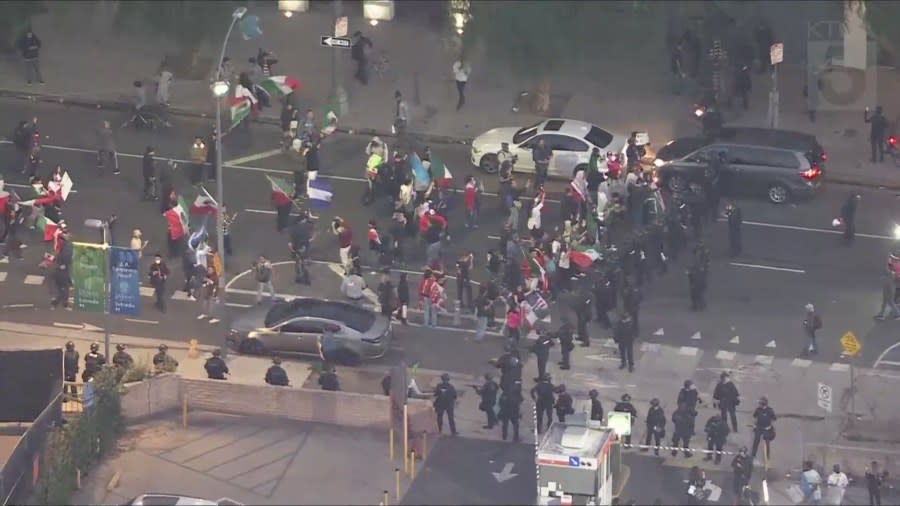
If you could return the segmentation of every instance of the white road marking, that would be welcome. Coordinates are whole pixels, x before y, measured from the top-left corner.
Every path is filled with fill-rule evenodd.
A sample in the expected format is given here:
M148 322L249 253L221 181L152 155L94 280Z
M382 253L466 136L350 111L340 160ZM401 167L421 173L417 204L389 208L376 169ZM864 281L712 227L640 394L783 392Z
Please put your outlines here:
M35 304L10 304L3 307L7 308L33 308Z
M730 361L734 360L736 354L734 352L722 350L719 350L716 355L716 358L720 360L726 361Z
M0 282L4 282L7 278L8 273L4 272L0 272Z
M139 288L139 292L141 296L150 297L154 296L154 294L155 290L151 287L141 286Z
M770 348L776 348L776 344L775 340L771 340L770 342L765 345L765 347Z
M211 318L207 321L211 324L215 324L219 322L220 320L216 318Z
M619 361L618 357L611 355L588 355L583 358L588 360L601 361Z
M9 259L7 256L3 256L5 257L0 258L0 264L7 264L9 263Z
M643 342L640 351L645 352L659 352L662 346L658 343L649 343Z
M44 281L44 276L38 275L27 275L24 280L24 284L33 285L42 285Z
M85 329L83 324L70 324L53 322L53 326L56 327L81 330Z
M159 324L159 321L149 320L137 319L127 318L124 320L135 323L148 324Z
M277 211L271 210L248 209L247 209L244 209L245 212L256 214L260 214L273 215L277 214Z
M830 371L840 372L844 372L849 371L850 367L849 364L845 363L839 363L835 362L837 363L832 363L829 368Z
M806 368L810 367L813 361L805 359L796 358L791 362L791 366L795 367Z
M661 328L659 329L652 334L655 336L664 336L664 330L665 329Z
M691 337L692 340L698 340L702 339L701 333L698 331L699 332L695 332Z
M699 352L699 348L695 347L683 346L679 348L679 354L681 355L692 356L696 356Z
M171 297L172 300L192 301L195 299L191 299L187 294L182 291L179 290L174 293Z
M226 303L226 306L230 307L243 308L248 308L253 306L249 304L230 303Z
M500 236L490 235L488 235L487 238L493 240L499 240L500 238Z
M227 165L232 166L267 158L280 154L284 152L281 148L277 149L274 149L239 158L234 159L222 162L224 166Z
M607 338L604 342L603 347L612 348L618 348L618 346L613 339L609 338Z
M256 167L227 163L223 163L223 167L254 172L288 175L293 175L292 171ZM97 150L47 144L42 144L42 149L94 154ZM342 181L365 183L367 182L366 178L319 174L319 178ZM118 152L117 156L124 158L139 159L143 158L143 154L135 154ZM165 160L171 159L174 162L182 164L189 164L193 163L189 160L160 156L159 158ZM488 192L481 192L482 196L499 197L499 194ZM544 202L557 204L561 201L547 198ZM10 144L13 142L6 140L0 140L0 144ZM864 236L864 234L856 234L859 236Z
M776 271L783 272L787 272L801 274L805 274L805 270L770 266L758 264L752 264L736 262L729 262L730 265L739 267L754 268L759 269Z
M734 336L729 342L732 344L739 344L740 340L739 336Z
M742 224L747 225L771 228L809 232L833 234L836 235L844 233L839 230L823 229L789 225L776 224L744 220ZM872 234L856 233L857 237L894 241L895 238L888 236Z
M770 355L757 355L754 359L755 362L762 365L771 365L773 362L774 357Z

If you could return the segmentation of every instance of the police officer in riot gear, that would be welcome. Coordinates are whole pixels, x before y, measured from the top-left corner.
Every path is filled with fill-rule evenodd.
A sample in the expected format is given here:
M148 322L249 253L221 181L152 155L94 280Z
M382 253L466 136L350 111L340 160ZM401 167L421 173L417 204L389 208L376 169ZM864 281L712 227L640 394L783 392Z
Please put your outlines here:
M318 382L322 389L326 391L340 391L340 386L335 367L332 365L325 365L322 372L319 377Z
M570 394L566 390L565 384L560 384L557 388L557 397L554 406L559 422L565 423L565 417L568 415L574 414L574 401Z
M590 337L588 331L588 326L591 316L591 300L589 294L590 292L580 294L579 301L575 303L574 310L576 316L577 338L583 347L590 347Z
M608 312L615 308L614 302L615 292L615 288L610 277L606 275L597 275L592 285L592 294L594 303L595 315L595 319L603 328L607 329L612 328L612 323L609 318Z
M77 379L77 375L79 371L79 361L80 357L79 352L75 350L75 346L73 342L70 341L65 344L64 361L64 380L68 383L65 390L74 395L77 393L74 383Z
M508 425L512 423L513 429L513 442L519 442L519 424L521 417L521 405L523 401L520 380L512 383L509 387L502 392L499 401L499 410L498 417L501 422L502 436L504 442L507 438L508 434Z
M601 401L600 401L598 392L595 388L589 391L589 396L591 405L590 412L590 420L595 421L602 421L604 413Z
M694 424L696 412L692 410L688 404L684 403L680 403L677 409L672 415L672 421L674 426L672 444L673 448L671 452L671 456L677 456L678 452L677 448L680 440L684 453L685 458L690 458L692 454L689 449L690 445L690 440L694 433Z
M212 357L206 360L204 367L207 373L209 379L226 380L226 375L230 373L227 365L221 357L221 349L215 349L212 353Z
M740 403L740 395L738 390L732 381L728 372L722 372L719 381L714 390L713 396L714 402L714 407L720 408L720 415L723 421L728 421L728 416L730 416L733 432L737 433L738 429L736 417L736 408Z
M777 418L774 411L769 405L767 397L761 397L758 406L753 413L754 423L754 437L752 449L752 458L756 457L759 445L761 439L765 441L766 459L771 458L770 447L770 443L775 437L775 431L773 423Z
M646 419L646 427L645 446L650 446L652 437L655 446L654 451L655 455L659 456L659 448L661 441L665 436L665 428L667 421L663 410L658 399L655 398L651 400ZM641 451L646 452L650 448L642 448Z
M623 312L616 323L613 333L613 340L617 343L621 362L619 368L623 369L627 366L630 372L634 372L634 358L633 347L635 335L634 325L631 316L627 313Z
M130 368L134 365L134 361L132 356L126 351L126 346L123 344L116 344L116 352L113 356L112 360L112 364L124 371Z
M152 362L155 368L159 370L169 367L177 368L178 364L177 360L167 354L168 347L164 344L158 345L158 353L154 355Z
M637 411L631 402L631 398L629 394L623 394L620 401L615 404L613 411L628 413L631 415L631 421L632 429L637 416ZM626 445L631 445L631 436L629 435L623 438Z
M706 308L705 296L705 292L707 284L707 271L694 264L687 272L691 305L690 307L691 311L700 311Z
M532 399L535 403L537 414L537 430L539 433L543 432L543 420L546 415L548 427L552 420L552 413L555 401L554 393L555 389L551 382L551 376L545 373L539 382L532 388L530 393Z
M99 343L94 342L90 346L90 352L84 357L85 367L84 371L82 374L82 378L83 382L87 382L91 378L106 364L106 358L103 354L99 352Z
M476 392L480 397L479 409L485 412L487 417L487 425L483 426L484 429L492 429L498 422L495 410L495 405L497 402L497 396L499 389L498 384L493 379L493 377L489 372L484 375L485 382L481 386L473 385Z
M531 348L532 353L536 354L538 374L534 381L539 381L541 377L543 377L546 372L546 368L550 350L554 344L553 340L547 333L545 329L542 327L538 329L538 338Z
M521 376L523 364L517 348L512 344L508 343L505 348L506 352L495 361L495 365L501 372L500 387L504 390L515 381L521 381Z
M568 320L564 319L562 325L557 331L556 336L560 341L561 360L558 364L560 369L567 370L571 368L571 361L570 356L573 349L574 351L574 338L572 326Z
M696 416L696 407L698 403L702 404L702 401L699 396L696 386L692 380L684 380L683 387L679 392L676 400L677 405L686 404L691 412Z
M436 412L438 428L439 433L442 433L444 413L446 413L451 433L454 436L458 435L455 422L454 410L457 399L457 392L454 386L450 382L450 375L444 372L441 376L441 383L435 388L433 406Z
M277 386L289 386L289 379L287 373L281 365L282 361L278 356L272 358L272 365L267 370L265 376L265 382L270 385Z
M717 414L709 418L705 426L705 430L707 437L707 450L710 452L715 452L715 459L714 463L718 464L720 463L723 450L729 431L727 421L723 420L721 416ZM708 452L703 460L713 460L713 454Z

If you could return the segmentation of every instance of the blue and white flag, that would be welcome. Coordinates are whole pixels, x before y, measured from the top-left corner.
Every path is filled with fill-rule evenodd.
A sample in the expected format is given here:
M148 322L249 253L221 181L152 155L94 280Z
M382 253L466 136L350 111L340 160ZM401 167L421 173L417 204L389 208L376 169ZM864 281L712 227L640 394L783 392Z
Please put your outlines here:
M309 200L309 204L311 207L320 209L329 207L333 198L333 193L329 184L319 179L309 181L307 191Z
M208 219L208 215L205 215L202 223L199 229L195 231L189 236L188 243L188 247L193 251L195 251L206 236L207 235L206 228Z
M410 156L411 166L416 185L419 186L426 187L431 183L431 178L429 173L418 154L414 153Z

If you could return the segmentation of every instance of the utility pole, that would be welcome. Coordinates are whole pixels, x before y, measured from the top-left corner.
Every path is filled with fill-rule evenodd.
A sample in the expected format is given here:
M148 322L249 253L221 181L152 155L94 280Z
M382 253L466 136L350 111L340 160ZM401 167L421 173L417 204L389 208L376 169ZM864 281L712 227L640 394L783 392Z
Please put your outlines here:
M343 117L349 112L349 101L348 96L343 85L343 77L340 62L341 51L332 50L332 69L331 67L332 79L333 99L337 106L339 117ZM333 0L334 18L334 22L331 31L333 35L338 35L333 33L337 22L343 15L343 5L342 0Z
M772 68L772 77L771 88L769 93L768 116L768 127L777 129L779 126L779 117L780 99L778 87L778 66L783 60L783 43L774 43L770 48L770 61ZM814 92L810 88L809 93Z

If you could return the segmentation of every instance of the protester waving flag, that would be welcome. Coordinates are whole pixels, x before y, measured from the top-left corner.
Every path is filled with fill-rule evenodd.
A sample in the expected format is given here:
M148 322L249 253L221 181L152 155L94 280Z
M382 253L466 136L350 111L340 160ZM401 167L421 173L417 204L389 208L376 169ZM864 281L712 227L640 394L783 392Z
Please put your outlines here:
M274 205L277 207L291 203L294 200L290 197L293 193L293 185L288 181L281 178L266 176L271 185L271 199Z
M188 240L188 247L194 252L205 237L207 233L206 229L209 215L205 215L202 223L199 229L191 233L191 234Z
M590 268L593 263L601 258L599 252L592 246L577 244L572 249L569 254L570 261L581 269L586 270Z
M241 96L233 98L230 103L231 123L231 128L234 128L250 115L252 105L249 98Z
M262 81L259 85L262 88L272 96L286 96L302 87L300 81L292 77L282 75L280 76L273 76Z
M329 184L320 179L316 179L309 182L307 192L309 199L309 206L320 209L329 207L333 198L333 193Z
M435 182L439 187L444 189L448 188L453 178L452 174L442 160L435 156L432 156L430 170L434 178Z
M39 214L35 223L35 227L43 233L43 241L50 241L55 238L57 230L59 230L59 225L51 219L47 218L43 213Z
M426 187L430 184L431 179L428 171L424 166L421 159L417 153L413 153L410 159L411 163L412 172L417 186Z
M173 240L177 240L185 236L189 229L190 223L188 215L186 211L187 206L183 198L179 196L177 205L163 213L168 225L169 237Z
M190 210L190 214L195 215L216 216L218 204L210 195L202 185L200 188L200 192L192 204Z

